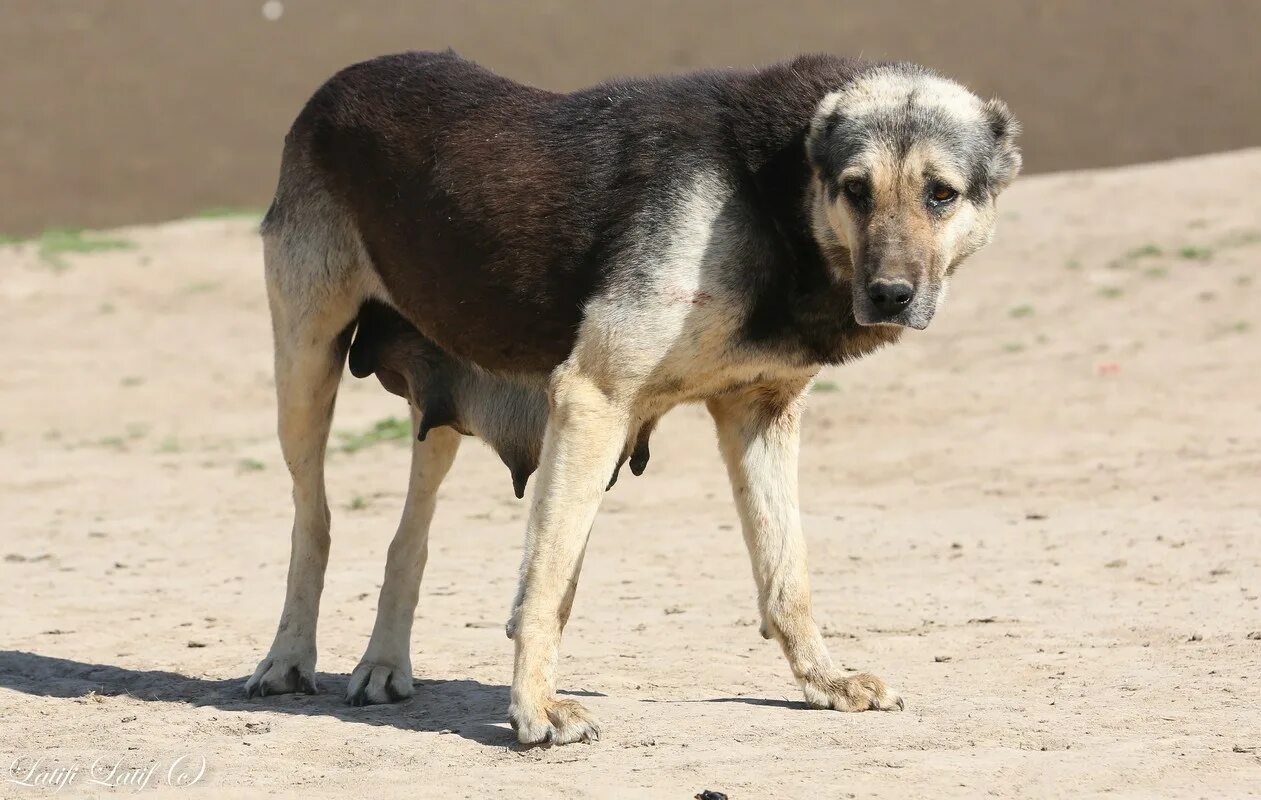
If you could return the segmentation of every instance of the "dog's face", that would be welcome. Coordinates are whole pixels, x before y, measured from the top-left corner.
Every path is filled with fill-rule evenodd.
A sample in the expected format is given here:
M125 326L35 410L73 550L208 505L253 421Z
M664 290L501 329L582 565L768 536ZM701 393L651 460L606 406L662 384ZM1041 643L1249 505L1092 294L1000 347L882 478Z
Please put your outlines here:
M1015 144L1019 126L1001 100L983 101L961 86L916 66L880 67L858 78L852 85L823 99L812 123L807 146L816 181L814 227L822 245L840 246L850 253L844 277L852 281L855 319L862 325L891 324L923 329L930 323L959 262L991 240L995 218L995 199L1018 173L1022 158Z

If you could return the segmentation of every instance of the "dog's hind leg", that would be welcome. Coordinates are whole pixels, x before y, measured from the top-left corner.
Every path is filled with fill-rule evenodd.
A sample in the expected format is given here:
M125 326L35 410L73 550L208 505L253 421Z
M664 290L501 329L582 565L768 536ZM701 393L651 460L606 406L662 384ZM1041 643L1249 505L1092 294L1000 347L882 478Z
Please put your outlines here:
M292 477L294 512L285 602L273 645L245 686L248 696L300 691L315 693L316 626L330 542L330 517L325 492L324 461L336 394L362 292L352 245L345 236L333 238L337 225L328 222L314 235L311 227L286 228L269 233L265 222L264 250L269 301L273 323L279 437L283 456Z
M729 474L759 594L763 636L777 638L810 706L848 711L902 709L903 701L878 678L866 673L847 676L834 666L821 634L812 617L805 541L801 531L797 481L800 420L805 386L805 381L791 386L758 388L720 397L707 404L717 425L720 445Z
M365 654L352 674L347 691L347 701L354 705L395 702L413 695L410 655L410 639L420 585L427 559L429 530L435 508L438 488L453 463L462 436L451 427L440 427L429 431L424 441L416 439L421 413L412 407L413 441L412 465L406 502L397 532L390 545L374 628Z

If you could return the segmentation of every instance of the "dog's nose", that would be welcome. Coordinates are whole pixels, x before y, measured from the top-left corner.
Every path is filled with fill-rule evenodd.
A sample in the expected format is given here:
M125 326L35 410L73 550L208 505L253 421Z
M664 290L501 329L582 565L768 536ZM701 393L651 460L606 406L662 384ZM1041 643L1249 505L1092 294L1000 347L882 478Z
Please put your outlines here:
M905 308L913 298L915 290L910 282L900 279L875 279L868 284L867 291L869 298L878 312L886 316L893 316Z

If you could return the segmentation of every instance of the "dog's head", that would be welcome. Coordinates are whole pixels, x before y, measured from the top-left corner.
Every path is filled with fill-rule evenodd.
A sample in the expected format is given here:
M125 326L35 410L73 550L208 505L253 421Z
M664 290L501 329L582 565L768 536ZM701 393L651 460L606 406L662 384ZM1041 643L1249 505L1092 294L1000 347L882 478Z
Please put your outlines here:
M853 285L854 316L861 325L890 324L922 329L928 325L945 293L949 277L962 260L990 241L994 227L996 196L1014 179L1022 162L1015 140L1020 127L1004 103L997 100L983 101L960 85L914 65L876 67L820 102L808 135L807 150L815 177L813 221L816 236L825 249L848 249L848 263L839 266Z

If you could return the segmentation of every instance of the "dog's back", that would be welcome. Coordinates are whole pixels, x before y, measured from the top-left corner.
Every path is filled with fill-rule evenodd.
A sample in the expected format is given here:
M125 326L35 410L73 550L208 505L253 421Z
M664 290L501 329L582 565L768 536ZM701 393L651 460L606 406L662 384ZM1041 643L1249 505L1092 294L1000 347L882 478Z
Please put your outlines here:
M335 205L361 239L371 267L382 282L393 305L422 332L449 351L487 367L544 372L561 362L571 347L582 304L598 277L591 251L597 230L595 194L608 183L583 160L581 136L564 146L554 125L556 106L564 97L508 81L450 53L405 53L371 60L342 70L316 92L296 120L287 139L280 184L263 232L293 225L292 214L303 214L313 188Z

